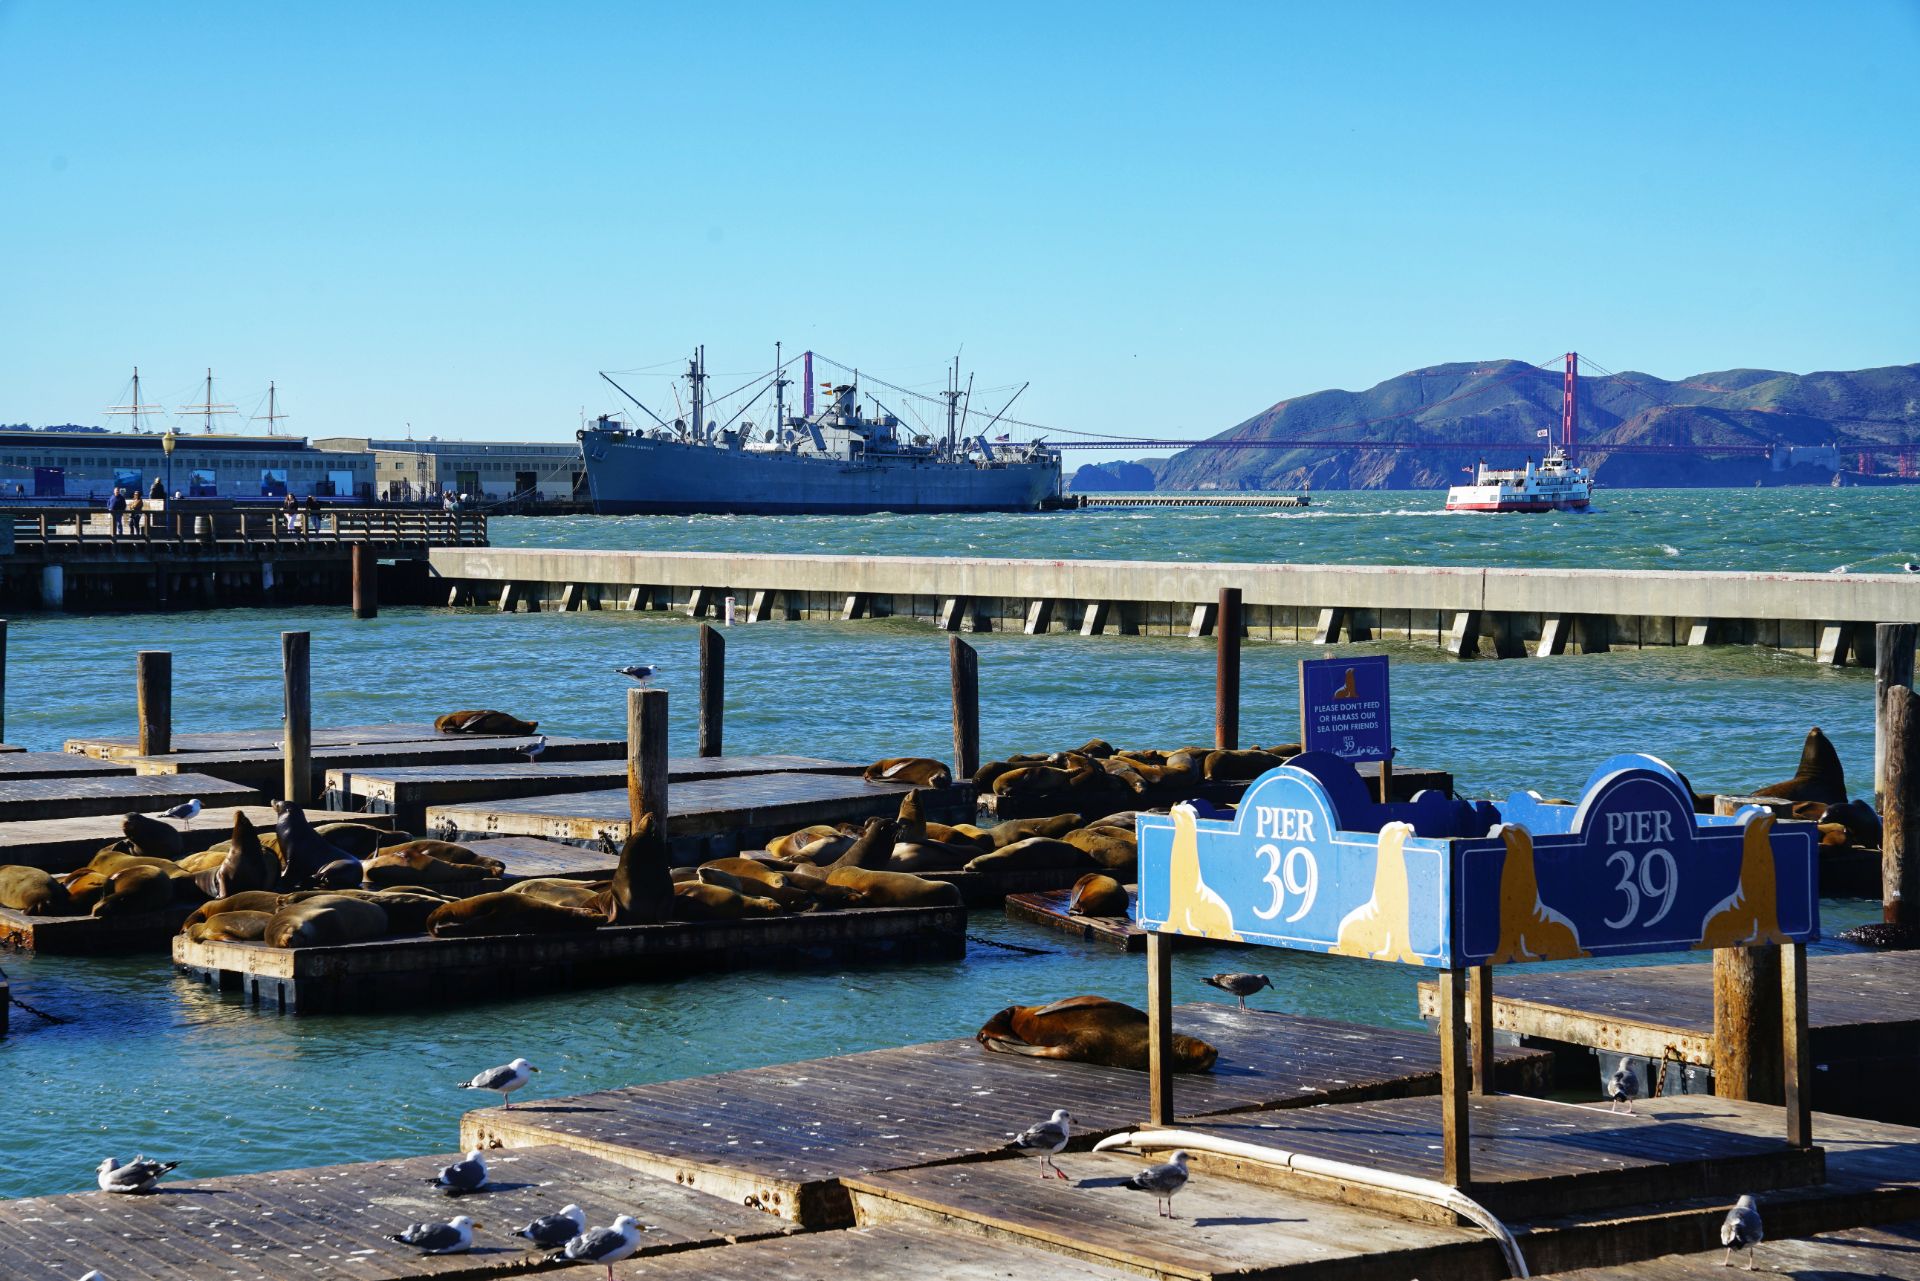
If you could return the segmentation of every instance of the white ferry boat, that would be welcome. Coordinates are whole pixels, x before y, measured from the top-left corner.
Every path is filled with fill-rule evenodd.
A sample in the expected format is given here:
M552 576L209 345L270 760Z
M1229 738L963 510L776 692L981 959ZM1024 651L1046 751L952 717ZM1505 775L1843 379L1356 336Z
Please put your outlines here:
M1590 472L1569 462L1561 447L1550 446L1544 459L1537 466L1531 458L1522 469L1495 469L1479 463L1473 483L1450 487L1445 507L1449 511L1484 512L1539 512L1589 509L1593 484Z

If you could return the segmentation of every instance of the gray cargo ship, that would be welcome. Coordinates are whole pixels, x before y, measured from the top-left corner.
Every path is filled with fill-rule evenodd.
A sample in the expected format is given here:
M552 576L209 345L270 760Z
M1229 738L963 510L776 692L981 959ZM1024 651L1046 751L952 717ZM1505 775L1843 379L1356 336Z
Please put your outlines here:
M1013 443L1006 434L990 439L993 423L969 435L956 372L944 397L945 431L912 429L873 398L870 412L861 410L857 374L847 382L823 384L824 406L814 412L813 352L804 355L802 413L786 414L784 363L742 390L766 384L725 421L707 417L705 357L697 352L688 366L692 413L669 421L655 414L612 378L602 374L653 421L643 428L604 415L578 433L594 510L603 514L706 513L722 514L1031 511L1060 504L1061 456L1041 441ZM744 416L769 389L773 392L772 424L759 427Z

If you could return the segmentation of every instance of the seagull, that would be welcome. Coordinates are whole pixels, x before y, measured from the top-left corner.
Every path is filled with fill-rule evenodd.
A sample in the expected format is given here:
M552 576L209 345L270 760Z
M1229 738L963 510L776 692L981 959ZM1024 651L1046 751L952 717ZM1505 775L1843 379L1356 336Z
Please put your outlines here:
M643 686L656 674L657 665L637 664L614 668L617 673L629 677Z
M585 1213L578 1204L569 1204L556 1214L543 1215L514 1231L512 1235L526 1238L536 1245L550 1247L561 1246L586 1231Z
M1749 1250L1748 1270L1754 1269L1754 1248L1764 1239L1762 1222L1754 1195L1742 1195L1727 1215L1721 1227L1720 1238L1726 1249L1723 1266L1730 1266L1733 1248L1743 1247Z
M1157 1207L1165 1217L1174 1218L1171 1208L1172 1197L1183 1188L1188 1180L1187 1164L1189 1156L1185 1150L1175 1150L1168 1162L1150 1166L1130 1177L1123 1186L1130 1189L1148 1192L1155 1196Z
M446 1192L450 1196L457 1196L476 1191L486 1184L488 1176L487 1168L478 1149L467 1152L466 1158L442 1169L436 1177L427 1181Z
M1901 563L1903 570L1908 573L1920 573L1920 564L1909 561Z
M472 1228L479 1226L468 1215L458 1215L443 1223L426 1222L409 1225L399 1233L391 1235L389 1239L416 1247L430 1255L440 1255L464 1252L472 1246Z
M529 762L533 763L547 748L547 736L540 735L522 749Z
M621 1215L616 1218L612 1226L591 1228L570 1239L559 1253L547 1256L544 1261L551 1263L581 1261L601 1263L607 1267L608 1281L612 1281L612 1264L629 1257L638 1250L644 1229L633 1216Z
M1271 981L1266 975L1242 973L1224 973L1205 977L1203 982L1236 996L1242 1010L1246 1010L1245 999L1263 989L1273 987Z
M163 819L172 819L189 822L202 811L202 803L197 797L156 814L151 817Z
M508 1064L487 1069L474 1076L471 1080L460 1084L459 1088L491 1090L501 1094L503 1109L510 1106L510 1093L526 1085L532 1074L540 1071L523 1058L516 1058Z
M1035 1124L1015 1137L1012 1144L1018 1149L1039 1150L1042 1178L1046 1177L1049 1171L1064 1180L1068 1178L1051 1159L1066 1147L1071 1134L1072 1118L1066 1109L1056 1109L1049 1120Z
M177 1167L179 1162L160 1162L151 1160L142 1155L137 1155L132 1162L123 1166L113 1157L104 1158L98 1167L97 1182L100 1189L109 1193L136 1194L151 1192L163 1176Z
M1638 1095L1640 1090L1639 1079L1629 1059L1623 1057L1619 1061L1615 1070L1608 1079L1607 1090L1610 1111L1615 1111L1617 1105L1624 1101L1628 1115L1632 1112L1632 1099Z

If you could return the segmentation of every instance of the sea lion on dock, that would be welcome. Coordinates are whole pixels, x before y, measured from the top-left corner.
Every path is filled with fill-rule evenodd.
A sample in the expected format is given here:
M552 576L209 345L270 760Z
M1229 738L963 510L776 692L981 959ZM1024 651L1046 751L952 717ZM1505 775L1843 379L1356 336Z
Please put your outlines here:
M965 865L967 871L986 872L1063 868L1068 869L1092 869L1096 867L1095 860L1085 851L1062 840L1036 836L1017 841L989 853L978 855Z
M210 901L194 909L183 922L182 929L209 920L214 916L226 912L257 911L271 914L284 904L287 897L273 891L256 890L242 892L223 898Z
M460 843L430 838L414 838L385 845L375 852L379 855L407 855L423 853L444 862L496 869L486 874L499 875L503 865L497 860L483 854L469 846Z
M644 814L633 825L622 847L618 864L607 894L606 916L609 923L618 925L659 923L669 919L673 894L670 853L663 826L653 814Z
M149 857L176 859L183 853L184 846L180 831L167 822L141 813L129 813L122 819L122 831L136 853Z
M777 838L768 843L766 851L779 859L797 859L801 848L821 841L846 837L851 844L852 834L845 832L838 826L826 824L814 824Z
M211 899L223 899L242 892L274 889L281 877L281 867L277 858L267 853L259 841L254 827L243 812L236 810L226 851L212 867L203 869L187 868L196 886Z
M1023 765L1007 771L994 778L990 788L995 795L1031 799L1065 795L1073 786L1074 775L1068 770L1053 765Z
M418 842L382 849L362 865L366 883L375 887L406 884L427 885L463 884L499 877L505 866L496 860L480 857L473 862L457 862L443 859L425 850L413 847L427 843Z
M538 721L524 721L498 710L466 710L445 714L435 719L436 732L452 734L477 734L507 736L532 735L537 731Z
M1110 870L1123 870L1137 866L1137 836L1133 829L1114 826L1092 826L1073 830L1060 839L1084 852L1101 866Z
M483 894L440 905L425 920L426 931L435 937L464 937L488 935L591 932L606 922L604 916L595 912L560 906L526 895L501 891Z
M104 893L108 875L88 868L83 868L57 878L66 889L76 914L90 913L93 906Z
M92 908L91 915L98 918L108 918L162 911L173 905L174 899L173 877L160 868L148 866L130 866L109 874L100 898Z
M918 907L963 905L960 890L950 883L931 880L912 874L848 866L833 868L827 877L831 884L857 893L859 907Z
M1040 1058L1070 1060L1143 1071L1148 1067L1148 1015L1139 1009L1097 995L1082 995L1038 1007L1011 1006L997 1013L976 1035L986 1050ZM1173 1038L1172 1071L1187 1073L1209 1072L1218 1060L1218 1049L1197 1038L1176 1034Z
M408 833L387 831L368 824L345 821L337 821L315 825L315 831L324 839L349 856L363 860L371 857L382 848L402 844L412 839Z
M1289 758L1274 752L1256 749L1243 750L1215 750L1206 754L1202 768L1203 777L1209 781L1227 781L1236 782L1251 781L1270 770L1285 764Z
M687 922L730 920L751 916L783 915L781 906L772 899L742 893L723 885L697 880L676 884L671 908L673 920Z
M315 888L326 890L340 890L358 888L365 882L364 866L359 859L347 857L328 864L315 872L312 882Z
M1081 815L1077 813L1064 813L1049 816L1006 820L989 829L983 834L991 844L991 848L996 849L1033 837L1059 838L1081 826Z
M301 805L277 800L274 804L277 812L276 831L278 853L283 864L281 887L288 889L307 888L320 868L350 856L320 836L308 819Z
M219 913L191 924L183 930L193 942L232 941L255 941L263 939L273 916L271 912L257 911L230 911Z
M601 910L611 881L592 882L562 878L530 878L507 886L504 892L521 894L553 905L584 910Z
M889 859L887 870L915 873L957 871L965 868L974 858L983 856L984 852L970 844L954 846L931 841L896 843Z
M89 860L86 868L109 876L123 869L142 866L156 868L171 874L180 870L179 864L173 860L127 852L118 841L100 851Z
M876 816L868 819L861 834L849 848L826 867L833 868L861 867L884 871L888 866L896 841L898 823L896 819Z
M1838 804L1848 800L1842 763L1830 741L1817 726L1810 729L1806 737L1796 774L1791 779L1754 789L1751 795L1773 797L1797 802L1810 801Z
M918 789L905 793L902 797L897 816L896 844L916 844L928 840L927 826L919 799Z
M367 941L384 937L389 932L390 922L385 910L377 904L352 895L337 893L324 893L303 897L298 901L285 904L276 910L263 934L263 941L270 946L290 948L337 945Z
M790 882L785 874L774 870L746 866L753 860L741 859L726 859L703 864L698 870L698 879L709 884L726 884L712 878L723 876L728 877L737 891L749 895L771 899L787 911L802 911L814 906L814 896Z
M1110 876L1100 873L1089 873L1080 877L1071 890L1067 907L1068 914L1090 916L1127 916L1130 909L1130 897L1124 885Z
M951 772L945 764L929 758L889 758L874 763L864 771L863 778L869 782L908 783L918 787L943 788L951 784Z
M18 865L0 866L0 906L35 916L62 916L76 914L73 899L67 887L43 869Z

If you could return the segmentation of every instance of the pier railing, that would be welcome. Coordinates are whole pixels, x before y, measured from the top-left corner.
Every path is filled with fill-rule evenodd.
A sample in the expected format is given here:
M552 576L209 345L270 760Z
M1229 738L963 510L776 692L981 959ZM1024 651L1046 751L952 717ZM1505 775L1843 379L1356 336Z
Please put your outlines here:
M425 547L487 547L488 517L479 513L369 507L323 507L312 513L269 508L204 510L169 508L165 503L122 515L118 533L112 515L96 508L46 509L10 512L15 550L138 545L206 546L303 543L372 544Z

